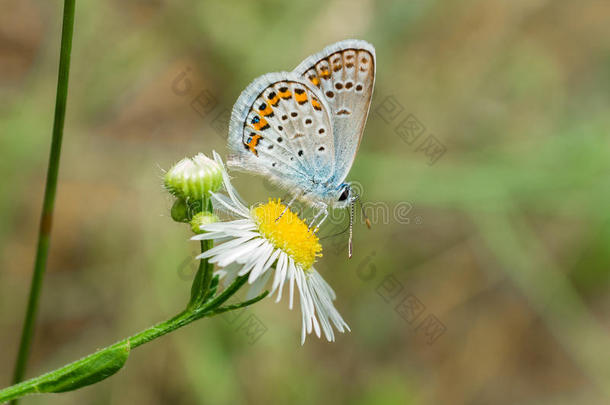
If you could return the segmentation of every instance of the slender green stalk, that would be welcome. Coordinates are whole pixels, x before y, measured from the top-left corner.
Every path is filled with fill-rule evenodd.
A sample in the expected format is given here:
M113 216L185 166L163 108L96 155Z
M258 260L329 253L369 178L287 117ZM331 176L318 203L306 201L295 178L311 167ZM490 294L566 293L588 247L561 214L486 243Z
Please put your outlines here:
M40 223L36 257L25 318L22 333L18 355L14 371L13 381L17 383L23 379L32 339L38 304L44 274L47 262L55 199L65 116L67 93L74 20L75 0L64 0L63 19L58 79L52 139L41 218Z
M211 283L213 276L214 265L207 260L201 260L199 264L203 263L204 266L203 271L204 275L202 285L202 290L204 295L204 299L205 299L209 291ZM203 240L200 242L201 246L201 251L204 252L212 248L215 243L211 240Z
M201 260L191 289L191 298L187 308L194 308L201 305L206 299L209 293L213 275L214 265L206 260ZM203 253L213 247L213 241L209 240L204 240L200 242L201 250Z
M220 293L216 295L218 279L213 277L213 265L206 259L200 259L198 271L191 290L191 298L185 310L168 320L155 325L76 361L42 375L0 390L0 403L17 399L26 395L38 393L55 393L69 391L93 384L109 377L119 371L124 365L133 349L204 317L210 317L254 304L268 295L267 291L252 299L235 304L223 306L248 280L248 275L238 277ZM202 253L213 247L213 241L202 241L201 246Z
M115 361L114 355L118 350L124 354L115 367L107 367L103 370L106 374L92 382L98 382L119 370L123 365L129 353L133 349L204 317L211 317L232 310L251 305L263 299L268 293L267 291L256 297L238 304L220 307L224 303L240 289L247 281L248 275L239 277L219 295L205 303L201 307L194 309L188 308L172 318L148 328L130 337L124 339L81 359L50 372L4 389L0 391L0 403L18 398L30 394L38 393L59 392L79 388L87 384L77 384L75 388L71 386L69 381L67 390L63 384L67 376L78 376L87 365L96 361L106 353L107 362Z

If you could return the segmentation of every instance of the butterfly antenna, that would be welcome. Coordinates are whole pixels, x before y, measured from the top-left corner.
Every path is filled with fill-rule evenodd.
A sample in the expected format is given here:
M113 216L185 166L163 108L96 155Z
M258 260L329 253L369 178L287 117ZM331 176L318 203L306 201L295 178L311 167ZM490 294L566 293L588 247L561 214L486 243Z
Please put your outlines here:
M348 253L348 258L351 258L353 253L353 228L354 208L354 202L353 200L351 204L350 215L349 232Z

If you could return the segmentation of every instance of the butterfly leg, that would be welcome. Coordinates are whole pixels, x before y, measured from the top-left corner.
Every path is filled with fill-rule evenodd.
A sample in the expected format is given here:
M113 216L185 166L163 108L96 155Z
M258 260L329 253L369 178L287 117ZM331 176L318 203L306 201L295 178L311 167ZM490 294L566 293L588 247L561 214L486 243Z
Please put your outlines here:
M327 219L328 215L328 210L326 206L325 206L323 210L324 213L322 218L317 225L314 230L314 232L318 232L317 231L324 221Z
M295 195L288 203L282 212L275 221L276 222L278 222L289 208L294 202L297 199L298 195Z
M318 222L313 231L315 234L323 222L327 219L328 215L328 208L327 204L323 203L320 203L319 206L320 209L316 214L312 220L309 226L310 230L312 228L317 219L321 216L322 216L321 220Z
M313 226L315 222L320 216L323 212L323 208L322 210L320 206L320 208L316 214L314 216L309 224L309 228L310 230Z

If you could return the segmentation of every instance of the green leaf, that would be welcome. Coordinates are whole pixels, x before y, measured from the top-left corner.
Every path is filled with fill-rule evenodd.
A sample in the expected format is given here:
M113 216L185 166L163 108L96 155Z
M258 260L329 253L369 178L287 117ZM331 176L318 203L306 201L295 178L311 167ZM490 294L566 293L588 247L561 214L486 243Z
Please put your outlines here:
M43 393L56 393L74 390L104 380L119 371L125 363L130 353L130 343L126 341L97 352L91 355L77 361L55 372L45 375L41 382L35 385L36 391Z

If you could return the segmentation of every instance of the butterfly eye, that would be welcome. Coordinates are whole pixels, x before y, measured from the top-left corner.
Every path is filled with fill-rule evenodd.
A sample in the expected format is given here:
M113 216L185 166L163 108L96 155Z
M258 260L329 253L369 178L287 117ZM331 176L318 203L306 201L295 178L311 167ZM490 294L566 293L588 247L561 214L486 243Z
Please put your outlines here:
M347 200L347 199L349 195L349 188L345 188L341 195L340 196L338 200L339 201L343 201Z

